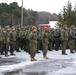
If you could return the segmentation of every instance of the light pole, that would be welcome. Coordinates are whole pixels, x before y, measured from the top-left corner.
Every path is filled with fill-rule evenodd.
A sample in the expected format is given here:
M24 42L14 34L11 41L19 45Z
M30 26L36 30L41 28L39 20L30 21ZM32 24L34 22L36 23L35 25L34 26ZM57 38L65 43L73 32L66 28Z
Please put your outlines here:
M22 0L22 4L21 11L21 28L23 25L23 0Z

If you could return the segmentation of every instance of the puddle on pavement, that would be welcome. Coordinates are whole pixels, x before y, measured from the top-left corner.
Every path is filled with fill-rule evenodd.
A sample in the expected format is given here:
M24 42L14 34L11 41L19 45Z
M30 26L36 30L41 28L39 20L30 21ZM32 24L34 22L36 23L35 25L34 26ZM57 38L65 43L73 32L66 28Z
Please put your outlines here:
M20 71L15 71L17 72L10 72L3 74L6 75L46 75L46 72L38 72L40 73L36 72L28 72L24 73Z
M47 73L45 72L38 73L36 72L29 72L31 73L26 73L26 75L45 75Z
M8 72L3 75L18 75L19 74L20 75L21 71L22 70L18 70L16 71Z
M5 65L9 65L16 64L21 62L21 60L16 58L0 58L0 66Z

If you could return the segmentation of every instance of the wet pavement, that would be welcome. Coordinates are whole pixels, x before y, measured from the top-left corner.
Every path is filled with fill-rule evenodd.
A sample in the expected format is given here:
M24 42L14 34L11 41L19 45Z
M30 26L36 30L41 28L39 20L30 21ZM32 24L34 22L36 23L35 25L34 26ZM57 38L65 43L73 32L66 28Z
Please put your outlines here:
M3 75L54 75L55 74L56 75L56 71L63 69L64 68L71 66L74 64L72 63L73 59L48 59L48 60L43 60L33 64L26 67L24 67L22 69L16 70L16 71L8 72L3 74ZM58 74L58 75L74 75L74 74ZM14 59L13 59L14 60ZM15 62L16 63L16 62ZM76 74L75 75L76 75Z
M44 72L39 72L41 73L37 72L39 73L36 72L32 72L26 73L22 73L15 71L17 72L13 72L4 74L5 75L46 75L46 73Z
M19 59L14 57L12 58L0 58L0 66L4 65L8 65L17 64L21 62L21 59Z

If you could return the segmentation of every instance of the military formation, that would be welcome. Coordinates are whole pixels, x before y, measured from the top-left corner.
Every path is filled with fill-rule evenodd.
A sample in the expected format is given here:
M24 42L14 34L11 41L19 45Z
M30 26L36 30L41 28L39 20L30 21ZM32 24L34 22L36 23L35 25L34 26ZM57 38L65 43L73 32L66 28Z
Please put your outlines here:
M29 25L31 26L24 26L22 27L18 26L14 26L10 27L8 26L4 27L4 28L0 26L0 51L1 55L5 55L5 57L7 57L11 55L15 55L14 51L21 52L21 50L23 50L27 52L30 56L30 60L33 61L37 61L37 59L35 59L36 53L40 53L39 50L41 50L43 54L43 58L48 59L47 54L48 49L50 51L54 50L58 51L60 49L62 53L62 55L67 55L66 53L66 49L69 49L70 51L70 53L75 53L76 51L76 30L74 26L75 25L71 25L71 27L67 27L67 25L64 25L63 28L59 29L59 28L56 29L44 27L45 28L40 28L39 26L35 26Z

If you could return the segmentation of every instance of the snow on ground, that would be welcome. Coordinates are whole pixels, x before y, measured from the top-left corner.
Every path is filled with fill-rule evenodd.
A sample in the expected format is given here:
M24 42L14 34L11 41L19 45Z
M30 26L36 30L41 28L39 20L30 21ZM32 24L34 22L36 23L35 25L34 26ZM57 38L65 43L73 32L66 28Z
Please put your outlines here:
M35 55L37 56L35 58L39 61L30 61L30 55L27 53L23 51L20 52L15 52L16 56L10 56L8 57L2 56L2 58L13 58L14 57L19 59L22 61L20 63L11 65L4 65L0 66L0 72L8 72L19 69L23 68L25 65L25 67L29 65L31 65L38 62L47 61L43 58L42 53L40 50L41 53ZM68 49L66 52L68 55L63 55L61 54L61 50L57 51L53 51L55 50L51 51L48 51L47 56L51 59L61 59L59 60L64 59L72 59L74 60L70 62L73 64L73 65L62 69L55 72L57 73L53 74L54 75L61 75L65 74L68 75L72 74L76 74L76 53L73 54L72 55ZM49 72L48 75L50 75Z

